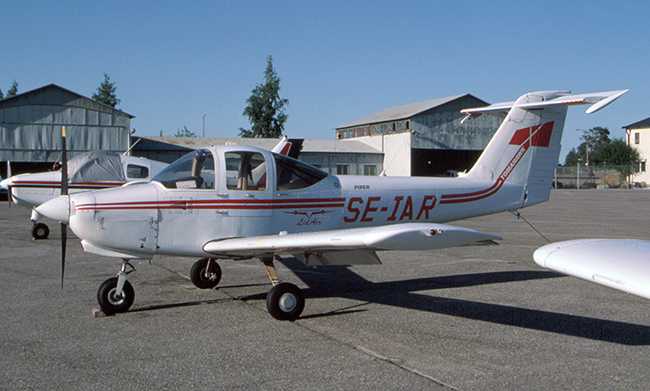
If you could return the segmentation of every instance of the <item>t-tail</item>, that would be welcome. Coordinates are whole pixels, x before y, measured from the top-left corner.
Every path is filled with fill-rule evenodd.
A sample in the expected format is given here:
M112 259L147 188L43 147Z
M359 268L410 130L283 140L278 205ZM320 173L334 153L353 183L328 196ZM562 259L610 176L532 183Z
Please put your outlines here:
M554 172L557 165L561 146L561 140L568 106L572 105L591 104L586 113L591 114L605 107L629 90L607 92L573 95L568 91L548 91L527 93L514 102L499 103L480 108L464 109L463 113L467 114L463 122L477 117L485 113L507 113L502 124L474 166L464 177L469 179L493 182L495 193L505 182L524 187L524 199L521 207L533 205L549 199Z

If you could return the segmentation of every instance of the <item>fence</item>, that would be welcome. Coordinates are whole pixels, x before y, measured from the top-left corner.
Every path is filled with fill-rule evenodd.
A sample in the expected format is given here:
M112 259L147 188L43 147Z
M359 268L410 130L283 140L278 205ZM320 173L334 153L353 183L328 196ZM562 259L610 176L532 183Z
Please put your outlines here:
M582 165L583 166L563 167L557 167L555 171L555 181L554 179L555 188L578 188L578 183L580 189L597 188L609 188L632 187L629 178L630 175L638 172L637 165L630 166L602 165L592 165L589 167Z

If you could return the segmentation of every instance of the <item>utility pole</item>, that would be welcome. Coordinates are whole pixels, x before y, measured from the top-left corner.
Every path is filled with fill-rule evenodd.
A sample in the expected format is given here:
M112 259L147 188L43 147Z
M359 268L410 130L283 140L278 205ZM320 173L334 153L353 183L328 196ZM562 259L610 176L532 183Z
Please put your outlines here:
M203 138L205 138L205 119L206 115L205 113L202 117L203 121Z

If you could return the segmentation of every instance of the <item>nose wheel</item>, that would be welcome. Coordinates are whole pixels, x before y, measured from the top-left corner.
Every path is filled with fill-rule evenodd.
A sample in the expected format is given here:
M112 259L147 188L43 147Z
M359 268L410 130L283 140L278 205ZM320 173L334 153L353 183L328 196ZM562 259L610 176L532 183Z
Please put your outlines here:
M113 277L106 280L101 284L98 290L97 295L98 302L102 311L108 315L125 312L130 308L134 301L135 294L132 285L126 280L126 275L136 270L126 259L123 262L122 267L117 277ZM127 271L127 267L132 269Z
M117 288L118 282L118 277L113 277L104 281L100 286L98 290L98 302L103 312L108 315L125 312L128 310L133 303L134 299L134 290L131 284L126 280L120 293Z
M49 228L46 224L38 222L34 224L32 228L31 233L34 239L38 240L42 239L46 239L49 235Z

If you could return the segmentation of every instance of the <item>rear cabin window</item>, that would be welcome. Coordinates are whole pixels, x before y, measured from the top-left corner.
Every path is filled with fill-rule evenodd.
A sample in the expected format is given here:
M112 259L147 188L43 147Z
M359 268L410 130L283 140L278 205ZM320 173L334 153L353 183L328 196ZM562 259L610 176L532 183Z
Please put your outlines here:
M132 179L143 179L148 177L149 173L149 171L147 167L132 164L128 164L127 167L127 178Z
M329 175L323 171L294 159L289 158L282 155L274 154L276 164L277 178L277 190L294 190L303 189L314 185L326 178Z

